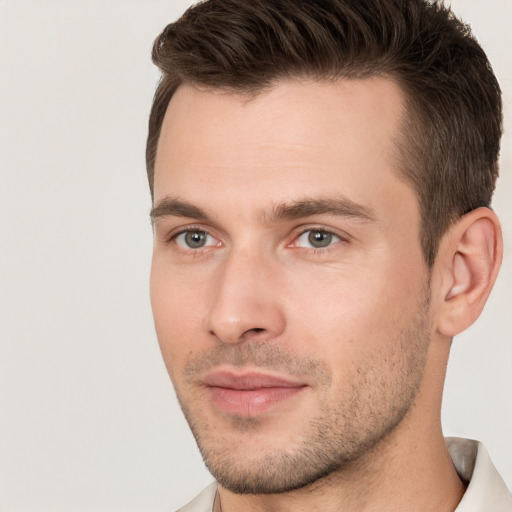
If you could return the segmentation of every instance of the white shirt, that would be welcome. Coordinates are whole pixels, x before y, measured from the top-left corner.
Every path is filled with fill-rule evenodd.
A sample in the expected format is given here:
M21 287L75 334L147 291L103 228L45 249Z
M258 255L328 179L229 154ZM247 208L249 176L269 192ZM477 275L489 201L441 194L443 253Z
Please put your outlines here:
M494 466L484 446L480 442L458 438L446 438L447 446L455 467L460 477L469 483L463 498L454 512L512 512L512 496L510 492ZM199 494L193 501L175 512L212 512L218 484L213 483Z

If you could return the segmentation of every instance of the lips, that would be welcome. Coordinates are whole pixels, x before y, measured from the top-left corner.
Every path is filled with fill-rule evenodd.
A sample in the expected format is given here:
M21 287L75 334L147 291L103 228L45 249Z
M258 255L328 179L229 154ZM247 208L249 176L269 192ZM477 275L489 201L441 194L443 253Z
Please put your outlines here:
M211 401L215 408L228 414L247 417L254 417L283 404L303 391L307 387L304 383L273 375L255 372L236 374L229 371L215 371L207 375L203 381L210 396Z

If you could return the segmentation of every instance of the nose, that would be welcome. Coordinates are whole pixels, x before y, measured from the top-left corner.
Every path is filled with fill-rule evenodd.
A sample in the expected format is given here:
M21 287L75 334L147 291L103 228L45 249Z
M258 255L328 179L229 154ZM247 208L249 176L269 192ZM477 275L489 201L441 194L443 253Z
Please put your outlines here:
M252 255L247 252L238 251L231 254L222 262L216 270L215 278L211 284L213 291L210 305L203 322L203 328L211 335L215 337L224 344L236 344L251 340L269 340L278 336L284 331L286 323L282 301L280 300L282 288L280 286L279 271L271 261L266 261L263 255Z

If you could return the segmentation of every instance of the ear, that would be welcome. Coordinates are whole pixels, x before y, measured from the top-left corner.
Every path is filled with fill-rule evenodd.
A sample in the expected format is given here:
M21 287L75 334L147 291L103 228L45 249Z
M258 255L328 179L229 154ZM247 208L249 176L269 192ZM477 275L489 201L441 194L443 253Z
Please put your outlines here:
M502 235L499 220L492 210L483 207L472 211L464 216L450 228L443 238L436 262L440 273L439 306L437 329L440 334L451 338L469 327L479 316L485 304L496 279L501 263L503 251Z

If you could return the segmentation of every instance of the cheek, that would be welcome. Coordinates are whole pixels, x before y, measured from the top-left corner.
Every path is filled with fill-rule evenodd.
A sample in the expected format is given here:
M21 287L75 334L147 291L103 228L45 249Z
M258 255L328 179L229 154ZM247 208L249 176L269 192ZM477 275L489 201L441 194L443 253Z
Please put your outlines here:
M175 370L183 366L201 340L202 325L201 316L201 288L196 284L188 282L185 278L174 273L163 271L158 261L154 261L152 266L150 282L150 295L156 333L164 361L171 376Z
M311 350L334 368L343 368L348 372L364 366L372 353L392 351L401 325L417 311L418 306L417 301L420 285L415 275L416 282L408 282L406 277L389 268L371 274L363 269L352 268L350 272L339 272L321 276L310 273L302 280L301 285L292 290L287 316L289 328L294 332L292 338L304 340L305 350Z
M385 283L379 283L377 279L366 276L357 270L349 272L342 271L326 273L322 272L310 272L294 279L290 278L289 282L295 281L297 285L289 290L288 309L290 313L288 317L295 317L295 321L291 320L291 325L297 322L307 329L313 332L323 333L332 339L348 341L362 331L372 329L372 324L382 320L381 310L386 300L384 293Z

